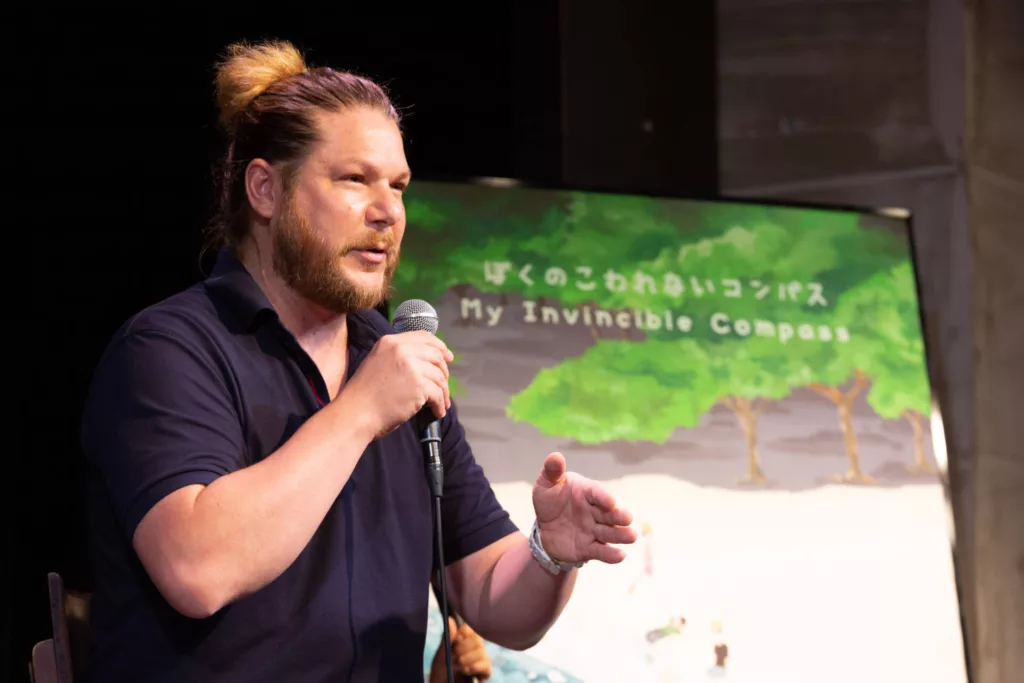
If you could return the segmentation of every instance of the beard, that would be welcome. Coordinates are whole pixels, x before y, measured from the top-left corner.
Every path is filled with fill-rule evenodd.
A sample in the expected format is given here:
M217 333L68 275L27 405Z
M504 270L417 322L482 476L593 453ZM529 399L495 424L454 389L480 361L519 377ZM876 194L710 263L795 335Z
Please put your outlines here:
M273 235L273 267L278 276L294 291L314 304L331 312L343 315L358 310L373 308L390 299L393 294L392 279L400 258L400 251L396 244L393 232L368 229L341 247L332 246L314 230L310 222L289 198ZM383 277L379 286L367 287L359 284L348 277L341 264L346 254L353 249L376 248L383 244L387 250Z

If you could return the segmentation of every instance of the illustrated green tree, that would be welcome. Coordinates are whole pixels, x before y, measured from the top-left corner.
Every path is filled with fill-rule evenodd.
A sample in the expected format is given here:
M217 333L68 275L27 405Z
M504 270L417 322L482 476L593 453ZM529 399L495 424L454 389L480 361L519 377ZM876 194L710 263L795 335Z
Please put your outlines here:
M865 369L873 366L875 359L884 351L875 337L857 334L851 331L849 341L838 339L806 348L802 365L795 374L792 381L795 386L803 385L830 401L836 409L848 461L846 473L835 475L834 480L851 483L872 484L875 480L863 471L853 419L854 403L871 383ZM848 292L841 296L832 322L839 328L846 322L857 322L852 318L853 308L847 305L850 296L855 296L855 290L853 294Z
M831 401L836 407L848 459L848 468L845 474L835 476L840 480L859 483L874 483L862 469L852 412L854 402L870 385L875 396L868 395L869 404L884 417L896 417L906 410L911 423L920 428L920 421L912 416L927 414L927 402L921 398L928 393L927 374L923 370L923 346L917 321L917 298L909 259L892 268L876 273L840 296L832 323L849 331L849 341L824 344L810 350L794 382L803 381L809 388ZM919 457L923 459L923 435Z
M926 457L924 421L929 417L931 409L931 395L913 271L909 261L865 283L865 287L858 290L846 305L859 319L873 322L864 333L876 336L886 350L874 358L871 366L867 368L872 380L872 387L866 398L869 404L881 417L888 419L906 419L912 427L914 438L914 462L905 466L907 470L916 473L933 473L937 470Z
M931 474L937 471L934 465L928 460L925 445L925 431L924 422L930 414L931 398L923 353L918 355L910 354L896 354L891 358L882 360L876 368L878 373L867 396L867 401L880 416L887 419L904 418L912 427L914 438L914 461L905 465L906 471L922 474Z
M798 345L784 345L773 339L755 338L706 346L709 369L715 380L714 392L719 402L734 414L744 435L747 448L747 474L740 482L764 486L766 481L758 449L758 422L760 414L769 402L783 399L791 393L794 367L800 352Z
M600 340L580 356L569 359L552 368L541 370L528 387L510 399L506 412L513 421L530 423L546 435L572 438L584 445L621 440L664 443L678 427L696 427L701 417L716 403L715 380L700 344L692 340L635 342L616 340Z
M832 402L836 408L848 460L848 468L845 474L834 476L837 481L869 484L875 482L872 477L864 473L860 459L859 448L853 423L853 404L869 384L867 376L859 369L850 364L844 354L840 353L836 359L813 373L824 380L807 384L809 388Z

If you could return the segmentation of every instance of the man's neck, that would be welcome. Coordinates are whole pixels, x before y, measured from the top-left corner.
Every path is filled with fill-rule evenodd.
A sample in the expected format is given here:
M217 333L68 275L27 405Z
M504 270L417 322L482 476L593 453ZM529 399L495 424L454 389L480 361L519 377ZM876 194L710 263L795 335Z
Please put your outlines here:
M265 258L259 258L255 250L242 249L238 256L277 313L282 325L294 335L299 344L316 364L322 375L332 399L336 396L344 382L347 370L347 345L348 339L347 316L330 311L314 304L297 293L281 280Z

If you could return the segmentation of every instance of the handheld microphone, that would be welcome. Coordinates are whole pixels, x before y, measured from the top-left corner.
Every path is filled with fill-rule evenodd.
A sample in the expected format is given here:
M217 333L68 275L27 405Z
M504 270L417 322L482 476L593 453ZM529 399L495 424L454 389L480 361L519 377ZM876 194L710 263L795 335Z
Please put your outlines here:
M428 482L435 497L440 498L443 494L443 466L440 453L440 426L428 404L420 410L415 419L426 461ZM433 335L437 332L439 324L437 312L428 302L414 299L403 302L396 308L393 325L397 332L426 331Z
M454 683L452 659L451 636L448 621L448 601L441 521L441 499L443 495L443 464L440 451L441 440L439 422L427 404L420 410L415 419L426 463L427 478L432 492L436 552L439 564L438 570L440 593L438 602L442 617L442 639L444 643L448 683ZM436 310L426 301L413 299L405 301L396 308L393 323L394 329L399 333L414 331L426 331L433 335L437 333L439 322Z

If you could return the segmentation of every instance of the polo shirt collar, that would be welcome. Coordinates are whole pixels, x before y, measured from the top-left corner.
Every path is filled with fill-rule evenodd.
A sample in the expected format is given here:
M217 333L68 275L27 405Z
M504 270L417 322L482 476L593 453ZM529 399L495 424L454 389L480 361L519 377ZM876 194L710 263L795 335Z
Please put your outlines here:
M204 283L208 291L222 298L236 316L245 329L252 331L257 325L269 318L279 320L278 314L252 276L230 248L226 247L219 251L213 270ZM369 350L381 335L364 318L364 313L356 312L348 315L349 343Z
M223 297L246 329L251 329L258 320L269 314L276 318L277 313L265 295L246 268L229 248L222 248L218 254L213 271L205 281L206 288L211 292Z

